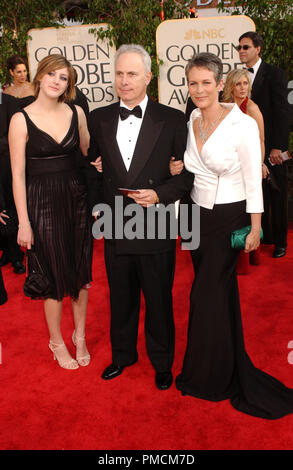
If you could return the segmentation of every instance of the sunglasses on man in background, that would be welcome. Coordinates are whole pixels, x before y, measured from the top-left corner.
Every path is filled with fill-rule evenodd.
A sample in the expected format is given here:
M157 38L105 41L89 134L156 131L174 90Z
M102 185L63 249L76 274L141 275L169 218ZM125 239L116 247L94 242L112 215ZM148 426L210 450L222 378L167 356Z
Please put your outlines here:
M240 49L247 50L253 46L247 45L242 45L244 46L239 45L236 47L237 51L238 51L242 50Z

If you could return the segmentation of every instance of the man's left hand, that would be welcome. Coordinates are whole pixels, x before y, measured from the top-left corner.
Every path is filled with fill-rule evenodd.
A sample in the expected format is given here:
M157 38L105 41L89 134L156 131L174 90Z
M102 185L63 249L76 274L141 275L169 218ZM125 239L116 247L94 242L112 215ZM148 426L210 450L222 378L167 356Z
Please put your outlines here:
M282 151L278 149L271 149L270 155L269 158L271 163L279 165L283 163L283 160L281 156Z
M148 207L155 204L159 202L158 196L156 192L154 190L148 189L143 189L138 192L132 193L128 193L128 197L132 198L135 202L143 207Z

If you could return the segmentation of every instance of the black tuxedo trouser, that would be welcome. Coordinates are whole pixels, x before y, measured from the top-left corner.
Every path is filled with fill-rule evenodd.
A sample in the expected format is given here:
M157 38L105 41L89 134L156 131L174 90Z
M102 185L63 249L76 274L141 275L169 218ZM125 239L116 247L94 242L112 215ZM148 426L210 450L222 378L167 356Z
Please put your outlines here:
M269 170L274 178L275 185L271 185L267 180L263 180L264 212L262 218L262 225L264 233L264 243L274 244L278 246L286 248L287 246L288 207L288 187L287 170L286 163L282 165L276 165L269 168Z
M164 372L170 370L173 364L174 354L175 331L173 315L172 289L174 277L175 259L175 249L163 253L136 255L116 255L115 244L105 241L105 261L110 293L111 317L111 326L110 331L112 350L112 362L121 366L126 366L136 362L138 358L137 347L137 340L141 290L145 299L145 331L147 352L153 366L157 372Z

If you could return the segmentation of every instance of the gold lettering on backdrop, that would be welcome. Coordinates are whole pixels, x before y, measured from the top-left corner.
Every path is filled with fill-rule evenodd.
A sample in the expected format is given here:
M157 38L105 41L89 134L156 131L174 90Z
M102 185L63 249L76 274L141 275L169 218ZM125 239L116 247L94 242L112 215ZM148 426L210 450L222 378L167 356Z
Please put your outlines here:
M184 37L185 40L198 39L203 39L208 38L212 39L219 38L224 38L224 28L219 28L221 29L212 29L199 31L195 29L187 31Z
M255 30L255 26L252 20L246 16L240 15L238 16L223 16L176 20L168 20L160 24L157 29L157 49L158 57L164 63L160 67L160 72L158 81L159 89L159 102L176 108L185 111L188 95L187 83L185 75L185 69L187 61L195 54L203 52L209 52L214 54L222 60L223 66L224 78L233 68L244 68L239 59L237 48L239 36L246 31L251 31ZM202 6L206 0L201 2Z
M30 38L27 45L29 61L30 73L33 78L39 62L46 56L52 54L62 54L71 62L77 73L77 85L87 98L90 110L96 107L109 104L117 99L113 84L114 80L114 59L115 49L110 44L108 40L100 41L96 41L95 37L88 31L94 27L107 27L106 23L97 25L85 25L56 28L33 29L29 31Z

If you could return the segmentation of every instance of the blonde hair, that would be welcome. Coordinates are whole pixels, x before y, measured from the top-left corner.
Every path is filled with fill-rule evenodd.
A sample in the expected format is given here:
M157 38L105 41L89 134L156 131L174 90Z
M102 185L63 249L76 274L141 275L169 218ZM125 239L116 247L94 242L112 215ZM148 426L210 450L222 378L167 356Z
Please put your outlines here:
M234 102L234 95L233 91L236 84L240 79L244 77L247 78L249 84L247 97L248 96L249 99L251 95L251 85L250 80L249 73L247 70L243 69L236 69L228 73L223 90L222 101L225 102Z
M52 54L42 59L39 64L36 74L33 81L34 92L35 98L37 98L40 90L40 81L47 73L64 68L67 68L68 72L68 85L65 91L58 99L59 102L67 102L71 101L75 98L76 94L75 89L75 76L74 69L70 62L63 56L58 54Z

